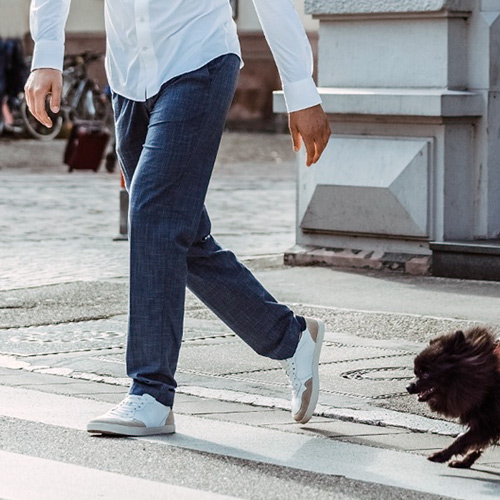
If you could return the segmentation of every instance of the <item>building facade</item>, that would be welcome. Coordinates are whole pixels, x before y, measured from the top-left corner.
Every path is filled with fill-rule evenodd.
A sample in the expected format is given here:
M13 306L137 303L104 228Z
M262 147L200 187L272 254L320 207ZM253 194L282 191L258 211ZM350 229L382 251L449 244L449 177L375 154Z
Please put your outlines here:
M297 223L297 248L288 255L289 262L342 264L360 267L401 267L410 272L432 272L438 276L500 280L500 0L374 0L369 2L356 0L306 0L306 10L320 21L318 66L320 92L334 132L327 150L314 169L299 168ZM276 111L284 111L283 98L277 95Z

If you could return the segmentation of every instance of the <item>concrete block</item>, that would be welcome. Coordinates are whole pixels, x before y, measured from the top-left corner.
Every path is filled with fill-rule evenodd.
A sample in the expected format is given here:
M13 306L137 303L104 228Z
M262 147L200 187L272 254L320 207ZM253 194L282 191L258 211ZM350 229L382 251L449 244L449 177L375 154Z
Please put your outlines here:
M405 263L405 273L412 275L429 275L431 266L431 257L413 257Z
M285 253L285 263L288 265L305 266L312 265L320 265L336 267L346 267L372 269L381 269L383 265L380 259L380 254L367 250L353 250L347 249L343 250L321 249L317 249L310 251L301 251L296 249Z
M467 66L463 64L463 53L467 36L467 26L466 19L460 18L453 19L445 18L439 19L415 20L393 17L380 20L373 16L362 20L351 19L348 23L344 20L336 21L329 18L321 22L319 33L318 84L323 87L400 88L466 88L467 80ZM450 48L461 50L462 58L450 57Z
M481 117L486 110L484 97L480 92L458 91L443 89L414 89L331 87L319 87L319 92L322 99L322 105L325 111L333 115L369 115L389 117L394 116L412 116L425 118L440 117ZM282 91L275 91L274 96L274 111L280 113L286 113L286 106Z
M432 271L435 276L452 278L467 279L474 279L492 281L500 281L500 240L493 240L490 245L486 242L441 242L431 243L431 248L433 252L433 262Z
M330 249L326 248L314 249L297 245L285 253L284 259L286 265L295 266L304 266L319 265L335 267L342 267L371 269L378 270L383 269L403 271L411 275L425 276L430 274L432 260L431 256L400 253L386 253L382 251L341 249Z
M445 10L450 11L469 12L473 10L474 6L474 0L305 0L305 9L306 13L318 16L321 15L342 15L365 14L424 13L431 13L440 12Z
M393 138L375 138L334 136L313 171L301 171L299 182L299 223L302 230L330 231L343 233L397 235L427 237L428 201L428 143L425 139L405 140Z

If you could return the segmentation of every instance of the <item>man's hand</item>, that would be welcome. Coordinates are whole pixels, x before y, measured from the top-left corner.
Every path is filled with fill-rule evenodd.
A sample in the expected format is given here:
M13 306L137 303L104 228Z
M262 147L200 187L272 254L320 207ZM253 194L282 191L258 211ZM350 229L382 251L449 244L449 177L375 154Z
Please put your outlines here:
M297 111L289 114L289 126L292 137L293 145L295 152L299 151L301 147L301 142L303 138L307 154L306 164L308 167L317 162L326 147L330 137L331 131L327 117L320 104L312 107Z
M47 113L46 106L46 100L48 95L50 95L50 108L53 113L58 113L60 108L62 88L62 75L61 71L53 69L47 69L43 68L32 71L25 86L25 96L30 111L34 117L46 127L51 128L53 124Z

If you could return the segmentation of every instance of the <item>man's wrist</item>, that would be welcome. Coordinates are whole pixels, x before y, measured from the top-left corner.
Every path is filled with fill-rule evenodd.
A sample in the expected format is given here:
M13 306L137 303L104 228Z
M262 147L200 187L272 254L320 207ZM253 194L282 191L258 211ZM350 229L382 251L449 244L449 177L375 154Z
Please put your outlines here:
M322 101L312 77L296 82L283 84L283 90L287 109L289 113L291 113L312 107L322 103Z
M34 72L46 70L51 71L55 71L59 73L63 73L62 72L61 70L49 67L39 67L37 68L31 69L31 73L35 73Z
M42 69L52 69L62 71L64 59L64 45L59 42L53 41L40 40L35 45L32 61L31 70Z

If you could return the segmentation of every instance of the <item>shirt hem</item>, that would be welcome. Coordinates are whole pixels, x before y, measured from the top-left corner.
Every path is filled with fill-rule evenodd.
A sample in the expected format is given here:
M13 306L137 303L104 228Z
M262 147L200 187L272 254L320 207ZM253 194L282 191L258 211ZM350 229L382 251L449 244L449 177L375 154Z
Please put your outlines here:
M222 56L232 54L236 55L241 60L240 69L243 67L244 63L241 54L233 49L228 51L222 51L218 54L212 55L204 62L191 69L179 72L176 72L170 75L163 81L153 87L155 89L151 95L142 99L135 98L125 90L127 89L116 89L112 82L112 77L108 74L108 79L112 92L117 95L128 100L136 102L144 102L157 96L163 86L171 80L189 72L198 70L208 64L215 59Z

